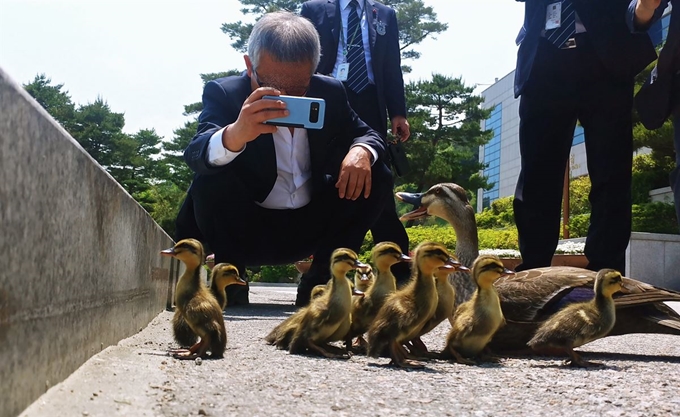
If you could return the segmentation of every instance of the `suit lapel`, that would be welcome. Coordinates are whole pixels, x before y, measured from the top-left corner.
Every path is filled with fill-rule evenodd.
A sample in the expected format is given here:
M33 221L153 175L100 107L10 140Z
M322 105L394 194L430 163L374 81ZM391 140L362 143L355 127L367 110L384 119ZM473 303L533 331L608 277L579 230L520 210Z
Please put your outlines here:
M331 26L330 28L332 36L331 38L334 46L333 50L337 51L338 47L340 30L341 30L341 20L339 12L339 2L335 0L328 0L326 7L326 13L328 20L326 21L330 22ZM333 62L336 60L334 58Z
M373 0L367 0L364 5L366 9L365 11L366 15L366 20L369 32L369 36L371 56L374 57L374 49L376 41L376 32L375 25L377 20L385 19L385 16L380 16L380 12L375 6Z

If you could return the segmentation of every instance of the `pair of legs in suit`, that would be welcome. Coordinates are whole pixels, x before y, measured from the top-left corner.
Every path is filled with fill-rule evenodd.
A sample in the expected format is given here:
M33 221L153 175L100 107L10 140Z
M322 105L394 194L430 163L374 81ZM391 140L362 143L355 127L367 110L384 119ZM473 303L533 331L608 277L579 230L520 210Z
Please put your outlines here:
M559 238L562 186L571 148L575 125L578 119L584 129L587 165L592 187L589 199L592 208L585 253L589 261L588 269L614 268L624 273L625 253L631 230L632 126L633 80L617 80L610 76L589 42L587 34L578 34L577 47L572 49L559 49L545 39L541 39L530 78L520 100L520 141L521 169L515 194L514 205L515 218L519 234L519 244L523 261L518 270L549 266Z
M399 245L403 253L408 254L409 248L409 239L404 226L399 219L396 210L394 195L387 199L384 210L380 214L375 222L370 228L374 243L386 241L391 241ZM376 86L371 84L365 90L358 94L346 88L350 105L353 109L365 123L378 132L383 138L387 138L386 121L382 120L381 112L379 110ZM401 262L392 266L391 270L394 274L397 280L398 285L406 283L410 276L410 264Z
M298 289L298 303L307 304L314 285L326 283L330 278L329 262L332 251L339 247L346 247L358 251L365 235L391 196L392 184L391 172L382 161L377 161L372 168L372 191L368 198L360 197L355 201L339 198L333 180L329 179L321 190L316 190L310 203L301 208L280 210L266 209L258 206L237 173L204 177L200 183L193 184L177 218L177 239L193 237L206 242L215 255L215 263L227 262L235 265L243 275L246 266L288 264L312 255L314 259L309 272Z

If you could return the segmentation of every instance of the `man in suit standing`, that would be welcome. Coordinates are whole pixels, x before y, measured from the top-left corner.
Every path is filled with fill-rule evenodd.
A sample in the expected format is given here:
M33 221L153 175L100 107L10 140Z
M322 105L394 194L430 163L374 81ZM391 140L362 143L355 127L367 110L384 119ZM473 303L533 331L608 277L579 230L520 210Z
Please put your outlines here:
M607 267L625 271L624 257L631 230L632 119L634 77L655 58L655 51L646 30L662 13L668 0L561 0L526 0L524 24L517 39L519 47L515 79L515 96L520 97L520 139L521 169L514 198L514 210L523 262L517 270L549 266L559 238L562 187L577 119L584 128L588 167L592 188L589 198L592 209L585 251L591 269L596 270Z
M358 250L366 233L391 196L392 187L391 174L386 164L384 143L378 134L363 122L349 106L343 85L332 78L313 74L319 60L320 46L317 32L309 21L291 13L271 13L262 17L253 27L245 57L246 73L209 82L205 87L197 134L184 152L185 161L196 174L190 188L187 203L194 210L183 210L178 217L178 230L191 230L194 224L215 255L215 263L230 262L243 273L246 265L271 265L289 263L313 254L314 259L305 289L298 297L308 297L313 285L326 283L330 277L329 262L332 251L340 246ZM284 101L261 98L280 94L324 99L326 107L324 126L319 130L274 126L263 122L288 115Z
M676 167L670 174L670 184L674 194L675 207L677 220L680 226L680 1L672 0L673 7L666 41L662 49L656 66L649 78L636 97L636 105L640 119L647 129L658 129L672 114L674 129L674 146L676 157Z
M322 55L316 71L321 74L329 75L343 82L346 88L350 104L360 118L386 139L387 135L387 120L389 114L392 134L403 142L407 140L410 134L406 113L404 86L400 60L399 35L395 10L373 0L311 0L302 5L301 14L314 24L320 35ZM371 230L375 242L392 241L398 244L406 254L409 249L408 236L396 213L396 206L392 197ZM397 263L392 269L400 284L409 278L409 266L405 263Z

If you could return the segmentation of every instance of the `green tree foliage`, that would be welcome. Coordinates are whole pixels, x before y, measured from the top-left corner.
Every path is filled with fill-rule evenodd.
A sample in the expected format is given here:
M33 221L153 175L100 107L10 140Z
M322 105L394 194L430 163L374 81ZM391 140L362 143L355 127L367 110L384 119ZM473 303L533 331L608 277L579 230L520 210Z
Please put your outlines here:
M492 132L481 130L480 123L489 117L491 110L480 108L484 98L472 94L474 87L465 86L461 78L453 78L434 73L431 80L408 83L406 87L407 110L411 127L411 137L406 144L411 170L399 182L414 184L417 191L422 191L439 182L455 182L471 192L490 187L485 178L479 175L484 166L478 162L478 147L488 142L492 136Z
M648 193L651 189L665 187L669 185L668 177L674 166L675 152L673 145L673 130L672 123L669 119L661 128L651 131L646 129L640 122L636 109L633 113L633 126L634 148L636 150L647 148L651 150L650 155L640 155L635 158L633 170L633 203L644 203L649 201ZM640 89L656 64L656 60L635 77L635 92Z
M650 154L645 154L637 155L633 160L632 189L633 204L641 204L650 202L649 191L653 189L667 187L669 184L669 173L674 168L675 161L668 158L655 158L654 153Z
M476 214L476 219L478 227L482 229L495 229L511 227L515 227L513 203L514 196L507 196L495 200L491 202L490 207L485 208L482 212Z
M75 106L67 92L69 91L62 91L64 84L52 85L52 81L44 74L38 74L30 84L24 85L25 90L58 122L68 131L72 128L71 124L73 123L75 116Z
M113 112L104 99L99 96L93 103L75 106L67 92L62 90L63 84L53 85L50 79L43 74L35 77L33 81L24 87L71 135L93 158L117 180L143 207L153 215L160 194L151 192L151 188L167 179L170 173L163 161L159 159L161 137L152 129L143 129L134 134L123 133L125 122L124 114Z
M436 35L447 30L449 25L437 21L437 16L432 7L425 6L423 0L387 0L382 3L395 9L398 23L400 45L403 60L420 58L420 54L413 47L427 38L436 39ZM255 22L265 13L284 10L292 12L299 13L302 4L306 0L275 0L271 1L253 0L238 0L245 7L240 10L246 16L252 17ZM232 23L224 23L221 29L232 41L231 46L238 51L246 53L248 38L252 29L253 23L240 20ZM410 72L410 67L404 66L405 72Z
M678 234L678 224L676 218L675 209L674 205L660 202L653 203L633 204L632 209L633 217L632 230L638 232L662 233L669 234Z

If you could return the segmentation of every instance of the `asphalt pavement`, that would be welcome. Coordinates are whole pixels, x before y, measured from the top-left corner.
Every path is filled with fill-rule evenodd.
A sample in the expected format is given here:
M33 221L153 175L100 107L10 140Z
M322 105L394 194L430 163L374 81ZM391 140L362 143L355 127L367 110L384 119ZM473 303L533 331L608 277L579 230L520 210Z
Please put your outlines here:
M228 334L228 345L223 360L177 361L166 353L174 346L170 322L173 313L163 312L137 334L110 347L93 357L63 382L54 386L21 414L28 416L391 416L680 416L680 337L660 335L634 335L606 338L581 347L584 358L604 363L605 367L585 370L563 367L563 358L505 358L500 363L469 366L439 361L428 362L423 370L404 370L387 367L388 359L375 359L357 355L346 361L293 355L266 345L262 337L294 310L295 287L259 286L252 285L249 306L229 308L224 313ZM441 350L450 325L446 321L423 339L430 349Z

